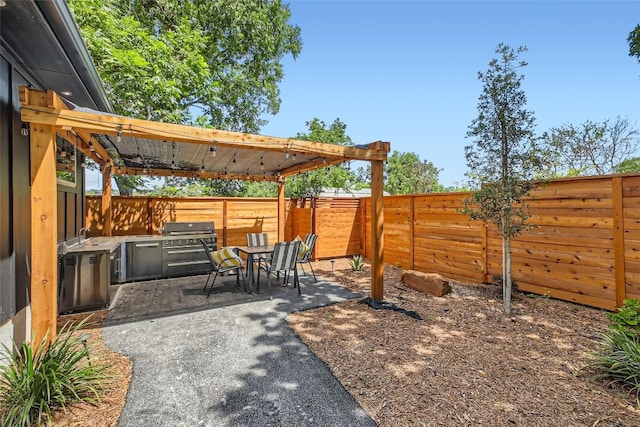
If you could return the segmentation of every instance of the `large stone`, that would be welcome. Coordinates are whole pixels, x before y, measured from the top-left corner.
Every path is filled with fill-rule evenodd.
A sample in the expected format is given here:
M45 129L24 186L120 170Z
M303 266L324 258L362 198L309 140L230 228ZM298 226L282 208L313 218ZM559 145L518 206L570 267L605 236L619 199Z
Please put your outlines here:
M426 273L410 270L403 273L401 279L402 283L415 290L424 293L440 297L452 292L452 290L448 280L445 279L437 273Z

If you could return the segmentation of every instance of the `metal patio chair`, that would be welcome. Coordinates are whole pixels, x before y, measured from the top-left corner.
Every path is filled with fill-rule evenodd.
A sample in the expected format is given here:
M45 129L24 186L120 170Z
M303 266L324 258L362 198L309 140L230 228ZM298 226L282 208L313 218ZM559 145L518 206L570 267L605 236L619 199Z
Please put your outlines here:
M301 294L296 265L300 241L292 241L290 242L280 242L275 244L273 253L270 260L265 260L259 265L259 269L264 270L267 276L269 292L269 298L272 299L271 280L271 274L283 271L285 272L285 277L292 269L294 274L294 289L297 285L299 296ZM260 275L258 270L257 290L259 290L260 284Z
M237 285L240 286L240 277L243 277L243 266L241 258L234 254L230 248L224 248L219 251L214 251L216 255L215 257L211 252L207 243L204 239L199 239L204 248L211 267L206 281L203 290L206 290L211 274L215 272L211 286L207 294L207 298L209 298L214 286L215 281L219 273L235 272ZM246 282L243 278L243 282L246 290Z
M319 235L316 234L307 234L305 238L304 243L308 249L300 256L299 256L297 261L306 277L306 272L304 269L303 264L308 264L310 268L313 275L314 281L317 282L317 278L316 277L311 263L311 259L316 241Z
M268 234L263 232L264 233L247 233L247 246L253 247L260 246L269 246ZM263 253L261 254L257 254L254 258L254 262L258 264L258 276L260 271L259 268L261 262L265 260L269 260L271 256L271 253ZM248 270L244 273L248 275Z

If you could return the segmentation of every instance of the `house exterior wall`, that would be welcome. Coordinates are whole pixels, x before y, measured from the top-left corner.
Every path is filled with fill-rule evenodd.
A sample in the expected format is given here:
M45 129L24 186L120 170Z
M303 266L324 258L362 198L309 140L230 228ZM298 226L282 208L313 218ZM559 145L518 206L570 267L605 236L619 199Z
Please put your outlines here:
M29 295L30 276L29 271L30 254L31 212L29 162L29 137L21 135L22 125L20 114L19 87L24 85L38 87L35 81L25 69L18 68L19 61L12 57L6 51L1 51L0 58L0 343L10 347L12 342L19 343L30 339L31 319ZM83 224L84 218L84 175L82 169L78 170L75 186L58 184L58 231L57 244L72 237ZM84 160L79 153L76 157L77 166Z

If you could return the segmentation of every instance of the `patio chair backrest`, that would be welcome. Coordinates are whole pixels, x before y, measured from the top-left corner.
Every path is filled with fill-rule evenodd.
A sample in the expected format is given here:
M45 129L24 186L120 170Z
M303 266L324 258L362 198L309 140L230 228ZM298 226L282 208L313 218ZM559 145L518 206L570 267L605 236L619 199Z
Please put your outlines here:
M247 245L255 247L256 246L268 246L268 234L266 233L248 233L247 236Z
M311 258L318 235L316 234L307 234L304 241L305 245L308 247L308 251L305 254L305 255L301 261L307 261Z
M291 270L296 268L297 256L300 243L299 241L292 241L290 242L280 242L275 244L271 262L270 270L274 271Z

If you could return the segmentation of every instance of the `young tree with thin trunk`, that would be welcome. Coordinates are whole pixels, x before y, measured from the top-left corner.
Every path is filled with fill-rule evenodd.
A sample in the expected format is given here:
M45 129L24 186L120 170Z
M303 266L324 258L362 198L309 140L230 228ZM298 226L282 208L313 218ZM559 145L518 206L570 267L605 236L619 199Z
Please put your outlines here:
M518 74L517 69L527 66L526 62L518 61L518 56L527 50L524 46L515 50L501 43L494 52L500 56L490 61L488 71L478 73L478 77L484 84L478 103L478 116L469 127L466 137L473 138L474 144L464 147L471 187L476 189L469 200L465 200L465 211L471 218L494 222L502 239L503 272L502 276L504 309L507 314L511 314L511 240L529 226L526 222L529 218L528 208L523 198L536 186L532 180L541 164L534 134L535 115L526 109L526 96L520 85L525 76Z

